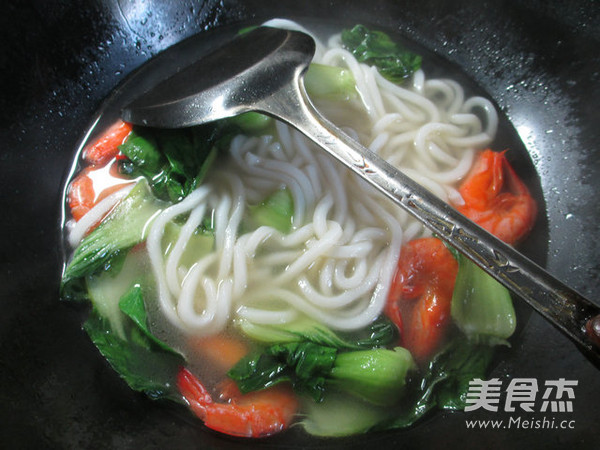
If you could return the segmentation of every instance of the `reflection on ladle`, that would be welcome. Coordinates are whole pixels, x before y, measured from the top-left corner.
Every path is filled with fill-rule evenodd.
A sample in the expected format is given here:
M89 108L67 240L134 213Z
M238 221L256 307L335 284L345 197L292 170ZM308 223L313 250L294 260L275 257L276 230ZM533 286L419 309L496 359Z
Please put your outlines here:
M255 110L276 117L294 127L414 216L437 235L464 254L510 290L526 301L537 311L577 343L596 365L600 365L600 308L558 280L521 254L466 218L378 156L350 138L318 113L307 96L303 83L303 76L314 55L315 43L311 37L303 33L266 27L261 27L240 36L159 84L127 106L122 112L123 119L134 124L162 128L179 128L202 124Z

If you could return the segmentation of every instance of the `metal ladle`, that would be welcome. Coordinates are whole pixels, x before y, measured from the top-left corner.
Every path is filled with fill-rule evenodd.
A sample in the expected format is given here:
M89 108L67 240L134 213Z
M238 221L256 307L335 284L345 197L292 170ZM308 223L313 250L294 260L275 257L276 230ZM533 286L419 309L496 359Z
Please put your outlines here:
M202 124L252 111L260 112L282 120L298 130L414 216L441 238L461 252L514 293L529 303L532 307L574 341L597 366L600 362L600 308L567 286L527 258L466 218L394 167L335 127L314 108L304 88L303 76L315 52L315 40L303 33L266 27L261 27L240 36L160 83L123 109L121 118L134 124L161 128L179 128Z

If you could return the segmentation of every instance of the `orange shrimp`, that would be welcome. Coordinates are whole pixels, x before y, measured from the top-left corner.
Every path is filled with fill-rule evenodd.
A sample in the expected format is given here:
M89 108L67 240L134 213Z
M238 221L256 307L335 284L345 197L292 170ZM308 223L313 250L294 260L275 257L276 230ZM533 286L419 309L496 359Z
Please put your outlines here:
M421 238L410 242L403 247L397 269L388 298L385 310L386 315L398 326L402 339L402 343L411 353L417 361L423 362L432 355L442 341L450 318L450 309L455 280L458 270L458 263L441 240L434 238Z
M115 172L116 165L110 163L119 153L119 147L128 137L132 130L132 124L118 120L97 139L83 150L83 159L90 165L80 173L71 183L68 190L67 199L73 218L77 221L100 201L107 196L125 186L126 183L119 181L120 177Z
M182 368L179 372L177 378L177 385L184 398L196 416L200 418L208 428L230 435L242 437L266 437L281 431L289 426L298 408L298 402L289 386L278 385L267 389L242 395L233 383L227 384L220 399L228 400L228 403L216 403L202 383L186 368Z
M521 239L530 231L534 224L537 211L537 207L526 186L518 177L508 162L503 152L494 152L488 149L481 153L475 163L470 173L461 185L459 191L464 200L465 204L456 206L457 210L500 239L510 244L514 244Z
M70 184L68 190L67 197L67 201L71 214L75 221L79 221L83 216L99 202L111 194L134 181L121 178L114 173L113 164L110 164L99 168L88 167L78 174Z
M119 153L119 145L123 144L128 137L132 130L132 124L119 120L111 126L95 141L84 149L83 154L83 159L90 164L94 166L101 166L107 163Z
M70 184L68 189L67 200L72 215L75 221L79 221L94 205L95 197L95 193L92 179L87 174L87 169L78 175Z

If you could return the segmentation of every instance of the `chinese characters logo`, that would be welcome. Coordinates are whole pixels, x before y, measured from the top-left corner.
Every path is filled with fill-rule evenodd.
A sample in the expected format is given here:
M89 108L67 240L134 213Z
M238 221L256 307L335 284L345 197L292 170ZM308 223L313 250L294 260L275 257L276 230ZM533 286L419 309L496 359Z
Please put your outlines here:
M540 405L537 411L542 412L573 412L574 387L578 385L578 381L561 378L557 380L546 380L542 390L538 384L538 380L533 378L516 378L511 380L506 390L506 397L503 404L505 412L514 412L518 409L528 412L534 412L539 392L542 392ZM465 411L471 411L482 409L493 412L497 411L501 403L502 381L496 377L489 380L483 380L478 378L470 381L467 395Z

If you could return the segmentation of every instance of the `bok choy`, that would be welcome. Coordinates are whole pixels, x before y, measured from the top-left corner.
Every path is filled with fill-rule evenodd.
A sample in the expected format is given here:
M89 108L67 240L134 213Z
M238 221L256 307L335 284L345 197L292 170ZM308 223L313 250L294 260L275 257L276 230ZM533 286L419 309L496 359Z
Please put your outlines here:
M414 368L414 363L408 350L398 347L392 350L384 349L372 349L359 351L339 352L336 348L307 342L294 342L286 344L276 344L254 353L244 358L229 371L228 375L235 381L242 392L249 392L266 388L285 381L291 382L296 391L308 394L316 401L321 401L327 386L335 388L372 403L380 405L397 403L403 392L407 373Z
M458 254L459 270L456 279L451 306L451 315L454 322L465 335L473 339L486 341L491 344L503 342L514 333L516 326L516 317L511 297L507 289L462 254Z
M357 25L351 29L342 31L342 40L344 47L350 51L359 61L377 67L381 75L392 82L398 83L402 82L420 68L422 59L420 55L415 54L405 49L397 43L392 40L387 34L380 31L372 31L362 25Z

